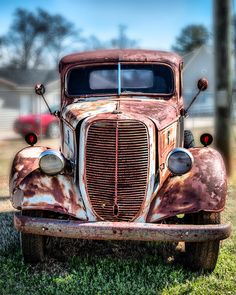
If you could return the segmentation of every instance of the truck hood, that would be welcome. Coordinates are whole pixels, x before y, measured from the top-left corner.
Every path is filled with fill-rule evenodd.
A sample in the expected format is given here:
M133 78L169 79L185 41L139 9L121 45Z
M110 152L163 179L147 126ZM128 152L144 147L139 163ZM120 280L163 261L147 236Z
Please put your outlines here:
M141 99L131 99L111 100L102 100L79 102L68 105L62 112L62 117L71 125L75 128L80 121L85 118L91 116L95 116L99 114L104 113L110 114L113 113L117 114L118 118L137 119L141 120L145 118L148 118L153 121L156 125L158 129L162 129L169 125L178 119L179 115L177 109L177 105L167 100L160 100L148 99L145 98Z

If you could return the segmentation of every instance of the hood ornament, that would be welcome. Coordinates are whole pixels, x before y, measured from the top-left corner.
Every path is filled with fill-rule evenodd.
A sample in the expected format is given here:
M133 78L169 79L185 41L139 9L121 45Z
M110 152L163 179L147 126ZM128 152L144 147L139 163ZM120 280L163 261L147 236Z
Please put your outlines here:
M121 114L122 112L120 109L120 101L117 101L116 105L116 109L111 113L113 114Z

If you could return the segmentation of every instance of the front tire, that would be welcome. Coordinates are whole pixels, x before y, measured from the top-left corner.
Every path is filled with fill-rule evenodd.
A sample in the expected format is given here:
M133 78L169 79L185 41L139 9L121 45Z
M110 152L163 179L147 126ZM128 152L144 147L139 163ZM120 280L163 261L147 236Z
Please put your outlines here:
M202 242L185 243L186 262L188 267L195 271L201 271L212 272L216 265L218 257L220 241L218 240L212 240L214 241ZM205 212L201 212L187 215L187 217L192 224L220 224L220 213L215 213Z
M191 131L189 130L184 130L184 148L188 149L196 146L195 145L194 137Z
M21 250L23 257L24 261L27 263L35 263L44 261L45 258L46 238L45 236L30 234L22 233L21 231L20 236ZM22 211L22 215L26 216L37 217L42 217L42 216L41 212L35 211Z

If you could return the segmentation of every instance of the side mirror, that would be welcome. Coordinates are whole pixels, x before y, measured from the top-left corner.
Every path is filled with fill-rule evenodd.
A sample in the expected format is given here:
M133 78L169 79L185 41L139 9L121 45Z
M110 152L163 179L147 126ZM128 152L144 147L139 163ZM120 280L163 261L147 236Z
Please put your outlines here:
M42 84L36 84L35 87L35 93L38 95L42 96L45 92L46 90L45 91L45 86Z
M55 115L51 110L51 109L48 104L44 96L45 90L45 86L42 84L36 84L34 90L35 88L35 93L43 98L44 101L51 115Z
M208 87L208 80L206 78L202 78L198 80L197 86L200 92L201 91L205 91Z
M183 115L186 116L187 116L188 111L198 96L201 92L206 90L208 87L208 80L206 78L203 78L199 79L197 83L198 91L194 97L193 98L189 105L186 109L187 110L183 110Z

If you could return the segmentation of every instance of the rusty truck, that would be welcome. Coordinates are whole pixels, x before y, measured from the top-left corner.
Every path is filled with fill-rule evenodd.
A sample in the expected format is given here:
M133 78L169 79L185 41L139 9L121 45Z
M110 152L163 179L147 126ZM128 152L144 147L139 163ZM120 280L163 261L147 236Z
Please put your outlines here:
M33 133L28 136L29 146L17 153L13 161L10 179L10 190L13 207L19 210L14 217L14 224L21 236L20 242L24 260L28 262L43 261L46 253L46 241L51 237L61 237L98 240L136 240L147 241L182 242L189 266L197 270L212 271L216 265L220 241L230 236L230 224L220 222L220 214L225 205L227 190L226 171L221 155L208 145L211 138L209 134L203 135L203 146L196 147L191 131L185 129L184 122L188 108L184 107L183 94L183 59L175 53L150 50L126 50L104 50L71 54L62 58L59 64L59 69L61 80L61 102L59 110L54 114L60 119L60 148L56 150L45 146L37 146ZM198 89L194 101L199 93L207 88L208 81L203 78L197 82ZM38 83L35 88L36 93L44 97L45 87Z

